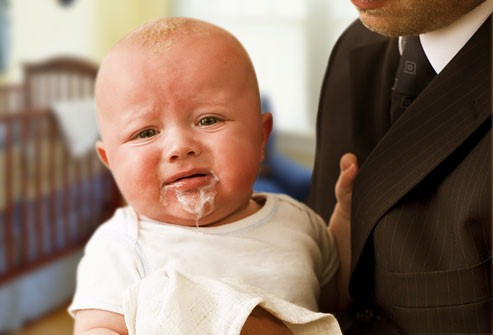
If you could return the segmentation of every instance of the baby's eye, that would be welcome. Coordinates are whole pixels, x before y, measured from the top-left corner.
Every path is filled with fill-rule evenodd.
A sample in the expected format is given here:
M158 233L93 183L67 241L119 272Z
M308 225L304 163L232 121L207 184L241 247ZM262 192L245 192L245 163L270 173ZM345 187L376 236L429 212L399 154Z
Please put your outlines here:
M154 129L146 129L136 134L135 139L146 139L157 135L158 133L158 131Z
M214 124L215 124L220 121L217 117L212 116L208 116L199 120L198 124L200 125L198 126L210 126Z

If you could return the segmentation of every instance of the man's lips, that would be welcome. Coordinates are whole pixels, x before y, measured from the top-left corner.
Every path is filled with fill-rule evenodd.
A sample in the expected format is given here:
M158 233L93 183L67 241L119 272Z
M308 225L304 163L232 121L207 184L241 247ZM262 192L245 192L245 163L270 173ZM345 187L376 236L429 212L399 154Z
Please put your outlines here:
M351 1L357 8L362 9L367 9L365 10L379 8L386 4L389 0L351 0Z

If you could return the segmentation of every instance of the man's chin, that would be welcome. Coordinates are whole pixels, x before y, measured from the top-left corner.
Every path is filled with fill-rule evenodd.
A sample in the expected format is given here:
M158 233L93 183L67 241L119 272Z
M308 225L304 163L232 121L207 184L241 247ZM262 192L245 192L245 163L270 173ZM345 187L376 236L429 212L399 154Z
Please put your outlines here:
M385 18L381 16L377 15L371 11L360 11L360 19L364 26L370 30L381 35L389 37L395 37L409 35L413 35L413 33L409 33L409 29L393 21L397 20L394 18Z

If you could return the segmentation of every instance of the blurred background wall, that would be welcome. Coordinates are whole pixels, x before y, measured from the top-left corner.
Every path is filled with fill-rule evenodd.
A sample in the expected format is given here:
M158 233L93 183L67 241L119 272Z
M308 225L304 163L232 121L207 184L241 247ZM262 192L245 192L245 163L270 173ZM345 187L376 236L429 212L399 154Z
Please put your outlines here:
M169 15L169 0L76 0L72 1L52 0L0 0L8 4L4 21L9 20L8 26L10 44L8 49L8 69L1 76L3 82L8 81L20 81L20 68L23 62L46 58L53 55L64 54L79 55L98 62L119 37L136 26L146 21L163 16Z

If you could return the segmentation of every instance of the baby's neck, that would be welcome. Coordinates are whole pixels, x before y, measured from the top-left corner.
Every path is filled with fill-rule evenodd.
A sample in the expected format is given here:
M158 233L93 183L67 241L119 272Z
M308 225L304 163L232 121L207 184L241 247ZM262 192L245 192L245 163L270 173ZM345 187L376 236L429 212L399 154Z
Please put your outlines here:
M205 217L199 220L199 224L200 228L215 227L220 226L239 221L252 215L261 209L265 203L266 199L264 196L255 196L254 198L250 198L247 203L233 212L224 217L223 217L216 221L208 222L209 217ZM151 221L158 223L170 225L176 225L190 227L196 226L197 222L193 219L185 220L181 222L176 222L170 218L153 218L152 216L148 216L135 212L139 219Z
M252 215L261 209L264 203L264 202L255 200L257 199L250 198L248 204L245 206L240 208L236 211L216 222L204 225L201 225L201 228L206 227L215 227L227 224L238 221Z

